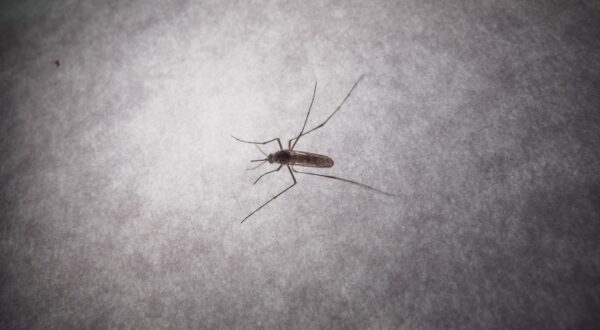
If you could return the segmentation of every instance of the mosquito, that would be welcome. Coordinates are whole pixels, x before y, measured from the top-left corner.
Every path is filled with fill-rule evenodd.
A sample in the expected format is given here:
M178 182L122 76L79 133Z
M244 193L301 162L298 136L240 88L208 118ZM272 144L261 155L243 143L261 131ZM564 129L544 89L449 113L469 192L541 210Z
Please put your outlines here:
M330 157L323 155L294 149L300 138L324 126L341 108L361 80L365 75L361 75L355 83L337 108L326 118L324 122L309 130L305 131L306 126L315 98L317 86L317 82L315 82L313 93L310 105L301 130L297 136L288 141L288 148L284 149L279 138L274 138L264 142L256 142L243 140L231 135L236 141L255 145L258 149L266 158L264 159L251 160L251 162L260 162L260 164L246 170L254 170L267 162L271 164L275 163L280 165L275 169L264 173L257 178L253 184L256 184L260 179L269 174L281 170L283 166L287 167L293 181L291 185L267 201L244 218L241 223L245 221L268 204L296 185L297 182L294 173L317 176L341 181L357 185L364 188L389 196L400 196L392 193L385 192L368 185L351 180L328 175L299 171L293 167L298 166L318 168L330 168L334 165L334 161ZM274 153L267 154L258 146L277 141L280 150Z

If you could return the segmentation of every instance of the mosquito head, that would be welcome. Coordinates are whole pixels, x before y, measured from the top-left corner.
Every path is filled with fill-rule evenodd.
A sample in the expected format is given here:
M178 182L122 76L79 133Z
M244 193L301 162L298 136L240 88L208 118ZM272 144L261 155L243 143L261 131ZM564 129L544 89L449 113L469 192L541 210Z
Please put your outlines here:
M267 158L268 162L272 164L273 163L275 162L274 157L274 156L272 153L268 155Z

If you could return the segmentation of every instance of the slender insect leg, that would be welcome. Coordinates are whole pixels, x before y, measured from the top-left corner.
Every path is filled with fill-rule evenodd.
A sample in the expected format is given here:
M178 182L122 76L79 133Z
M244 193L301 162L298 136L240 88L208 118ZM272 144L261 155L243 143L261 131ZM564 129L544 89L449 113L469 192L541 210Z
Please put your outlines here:
M316 176L322 177L339 180L345 182L357 185L362 187L368 189L390 196L395 196L397 197L401 195L399 195L386 192L380 190L371 186L351 180L337 177L333 176L314 173L298 171L294 168L293 170L296 174L297 173Z
M279 138L275 138L264 142L258 142L246 141L238 138L232 135L233 138L240 142L252 144L258 145L262 145L275 141L277 141L281 151L282 150L283 150L281 142Z
M277 169L264 173L257 178L253 184L255 184L264 176L271 173L279 171L282 167L284 165L280 165Z
M294 145L296 144L298 139L301 137L322 127L338 112L349 97L355 88L365 75L361 75L357 81L354 84L348 93L340 104L328 118L322 123L317 126L306 132L301 132L301 134L297 137L290 140L288 144L291 144L291 141L296 140L293 144Z
M251 216L255 213L261 209L269 203L281 195L294 186L297 182L293 173L289 165L288 164L288 169L293 180L294 181L293 184L288 187L270 199L243 219L241 222L242 223Z
M298 140L302 135L306 126L314 101L316 93L317 83L315 80L315 84L311 101L303 126L299 134L295 139L295 140L296 140L293 145L291 143L293 139L292 139L288 141L288 149L293 150L294 147Z

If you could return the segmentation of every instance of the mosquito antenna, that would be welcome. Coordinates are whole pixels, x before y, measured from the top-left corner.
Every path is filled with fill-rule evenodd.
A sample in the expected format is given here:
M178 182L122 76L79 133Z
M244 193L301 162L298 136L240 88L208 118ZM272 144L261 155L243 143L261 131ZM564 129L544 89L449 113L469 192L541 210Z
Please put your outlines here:
M258 145L254 144L259 151L266 157L268 157L268 156Z
M339 180L345 182L357 185L361 187L375 191L385 195L398 197L401 195L396 194L388 193L368 185L351 180L337 177L328 175L319 174L307 172L297 171L294 167L293 170L296 173L304 174L322 177Z
M266 160L263 160L260 164L254 167L248 168L245 170L249 171L247 170L252 170L256 169L266 163Z

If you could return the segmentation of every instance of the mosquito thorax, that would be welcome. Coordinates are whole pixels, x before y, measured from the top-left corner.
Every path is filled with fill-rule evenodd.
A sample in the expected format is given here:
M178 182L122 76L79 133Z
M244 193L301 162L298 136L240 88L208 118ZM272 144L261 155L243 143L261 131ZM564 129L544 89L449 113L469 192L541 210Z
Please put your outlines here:
M287 164L292 156L290 150L282 150L274 153L272 158L274 163L275 162L276 162L280 164Z

